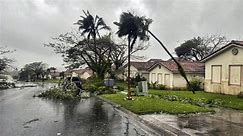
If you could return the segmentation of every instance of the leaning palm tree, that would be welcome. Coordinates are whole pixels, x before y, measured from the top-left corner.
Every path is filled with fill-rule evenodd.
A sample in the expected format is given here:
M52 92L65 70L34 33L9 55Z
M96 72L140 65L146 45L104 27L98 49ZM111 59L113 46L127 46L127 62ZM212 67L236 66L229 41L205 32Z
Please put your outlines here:
M118 36L128 35L128 47L130 42L129 40L129 36L130 32L132 35L142 35L142 38L147 39L149 39L148 35L145 33L148 32L154 38L157 40L162 47L172 59L176 64L181 75L186 81L189 87L190 88L191 88L189 80L188 80L184 70L182 66L180 64L172 55L160 40L149 30L149 26L152 22L152 19L148 18L147 18L144 16L140 17L132 14L133 13L127 12L129 13L124 12L123 14L122 12L120 19L120 23L115 22L115 24L119 26ZM128 58L128 78L130 75L130 61ZM191 89L193 93L195 93L194 90ZM134 37L134 41L137 37L132 36ZM138 31L132 31L130 30L135 30L134 29ZM128 89L128 93L129 95L129 91ZM132 20L137 20L135 21ZM135 41L133 42L135 43ZM123 19L124 18L126 19Z
M137 39L140 38L138 39L142 41L146 41L150 38L146 34L144 30L145 29L140 29L143 28L139 26L143 25L140 23L143 23L143 18L141 18L137 16L135 16L129 12L127 13L125 12L121 14L120 18L120 22L114 22L114 24L115 24L119 27L117 32L118 36L118 37L122 37L126 36L128 40L128 74L128 90L127 99L131 100L132 99L131 95L130 84L130 57L132 49L135 44Z

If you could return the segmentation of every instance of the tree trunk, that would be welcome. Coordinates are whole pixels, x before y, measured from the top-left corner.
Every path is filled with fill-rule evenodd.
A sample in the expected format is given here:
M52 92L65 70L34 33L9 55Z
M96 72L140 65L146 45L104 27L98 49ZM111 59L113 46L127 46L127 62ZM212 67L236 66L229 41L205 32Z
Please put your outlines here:
M129 35L128 38L128 89L127 100L132 100L131 94L130 83L130 43L131 39Z
M179 62L177 62L177 61L167 49L163 44L151 31L147 30L149 34L151 34L153 37L154 38L158 41L163 48L167 53L174 61L177 65L178 69L178 70L183 78L185 79L187 83L189 88L191 88L191 86L189 80L188 80L184 70L182 66L181 66ZM191 90L193 93L194 95L195 93L195 91L191 89Z

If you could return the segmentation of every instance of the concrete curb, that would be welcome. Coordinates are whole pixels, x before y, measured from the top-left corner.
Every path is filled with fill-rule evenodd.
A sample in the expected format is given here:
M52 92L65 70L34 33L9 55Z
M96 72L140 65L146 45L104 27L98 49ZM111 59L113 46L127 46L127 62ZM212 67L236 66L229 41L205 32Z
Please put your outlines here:
M146 120L145 120L138 115L124 108L117 104L112 102L112 101L105 99L99 96L95 96L98 98L103 101L108 103L112 105L121 115L133 120L134 121L136 121L139 125L141 127L146 131L152 134L152 135L165 136L190 136L190 135L180 130L166 124L162 123L159 124L161 125L157 125L153 123Z

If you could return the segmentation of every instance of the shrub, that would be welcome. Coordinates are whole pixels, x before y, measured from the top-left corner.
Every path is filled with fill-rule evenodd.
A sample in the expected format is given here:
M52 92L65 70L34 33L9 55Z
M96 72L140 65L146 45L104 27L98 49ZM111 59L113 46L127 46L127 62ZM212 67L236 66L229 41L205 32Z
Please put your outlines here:
M138 75L135 76L137 77L131 77L130 84L131 82L131 87L135 87L139 84L137 83L141 81L146 81L146 78L142 77L138 74Z
M153 82L155 83L151 82L151 89L157 89L157 83L159 82Z
M124 91L126 89L122 86L117 86L117 89L120 91Z
M96 84L87 83L83 85L83 89L92 93L96 91L98 91L99 87L100 86L94 85Z
M92 76L93 77L89 77L86 81L85 79L82 83L83 83L82 87L83 85L83 89L92 93L99 90L99 86L100 87L104 85L103 80L96 78Z
M190 81L190 85L191 86L187 85L187 89L190 91L197 91L202 90L201 87L202 81L198 79L194 79Z
M148 83L148 87L149 89L160 90L165 90L166 89L166 85L160 84L157 83L159 82L155 82L153 83Z
M157 89L160 90L165 90L166 89L166 85L160 84L158 86L157 84Z
M122 81L120 80L119 82L119 80L115 82L115 85L119 91L123 91L127 88L127 84L123 79Z
M237 95L238 97L239 98L243 98L243 92L241 92Z

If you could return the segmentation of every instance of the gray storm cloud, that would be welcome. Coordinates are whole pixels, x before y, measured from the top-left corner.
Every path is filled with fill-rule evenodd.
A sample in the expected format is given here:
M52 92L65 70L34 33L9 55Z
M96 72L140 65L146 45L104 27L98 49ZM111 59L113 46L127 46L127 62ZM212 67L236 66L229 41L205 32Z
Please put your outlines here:
M132 11L139 15L145 15L154 21L151 25L151 29L164 43L172 53L174 48L184 41L193 37L214 34L225 35L229 40L234 39L240 40L243 39L243 14L243 1L239 0L166 0L97 0L0 0L0 46L7 46L12 49L18 50L10 56L16 60L16 65L20 66L35 61L42 61L47 63L52 66L60 67L63 62L60 56L55 54L51 49L43 46L43 44L51 40L50 38L69 31L73 28L77 28L72 24L77 21L82 13L82 10L89 10L92 14L96 14L102 17L111 28L113 32L117 32L117 27L113 25L112 21L118 21L121 13L125 11ZM155 40L151 39L149 49L143 52L148 57L167 59L168 57Z

